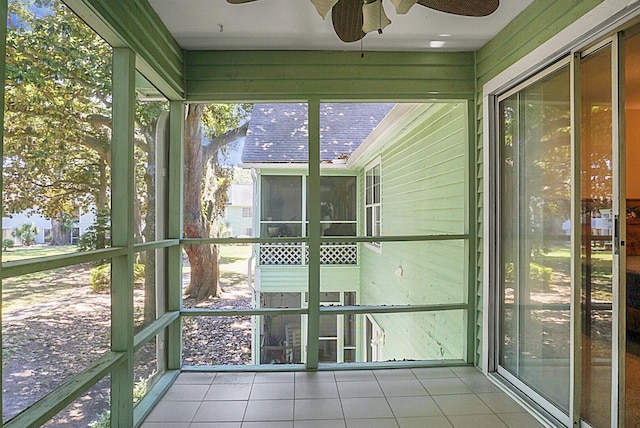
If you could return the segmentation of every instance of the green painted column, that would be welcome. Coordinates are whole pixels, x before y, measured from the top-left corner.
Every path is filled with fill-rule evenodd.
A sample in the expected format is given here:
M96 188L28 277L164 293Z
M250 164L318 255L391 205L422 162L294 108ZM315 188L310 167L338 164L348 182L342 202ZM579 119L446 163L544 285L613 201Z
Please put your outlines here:
M181 101L170 101L170 126L168 172L168 222L167 239L181 239L182 231L183 183L183 172L184 158L183 151L185 104ZM167 261L168 265L167 284L168 289L167 312L181 311L182 261L182 248L179 244L168 248L168 254ZM182 343L181 336L181 318L177 318L168 328L167 345L168 354L167 369L172 370L181 369L181 347Z
M0 44L0 74L3 84L5 81L6 65L6 46L7 24L7 9L8 7L7 0L0 0L0 19L2 23L0 27L0 37L2 40L2 44ZM1 355L0 358L0 391L4 390L2 383L2 367L4 366ZM3 132L0 136L0 156L3 160ZM0 100L4 100L4 84L0 86ZM4 107L0 111L0 123L4 124ZM2 329L0 329L0 350L3 346L2 339ZM0 192L3 188L2 174L0 174ZM0 409L4 408L3 407L2 393L0 393ZM2 265L0 262L0 285L1 287L2 269ZM0 310L0 327L2 324L2 313ZM0 293L0 306L2 303L2 293ZM0 260L2 256L2 250L0 246ZM1 418L0 419L0 426L1 424Z
M113 132L111 148L112 205L111 214L111 234L113 247L126 247L126 254L112 258L111 288L112 296L112 351L125 353L126 357L122 363L114 368L111 377L111 427L133 427L133 387L134 383L133 360L134 317L133 312L133 228L134 220L132 207L135 189L134 176L134 132L135 110L135 52L126 48L114 48L113 53Z
M309 139L308 145L309 149L309 165L308 186L309 190L307 200L309 225L308 230L309 242L308 246L309 250L308 281L309 286L307 344L307 356L306 365L308 369L318 369L319 329L320 279L320 240L321 236L320 221L320 120L320 103L318 99L311 99L308 105Z

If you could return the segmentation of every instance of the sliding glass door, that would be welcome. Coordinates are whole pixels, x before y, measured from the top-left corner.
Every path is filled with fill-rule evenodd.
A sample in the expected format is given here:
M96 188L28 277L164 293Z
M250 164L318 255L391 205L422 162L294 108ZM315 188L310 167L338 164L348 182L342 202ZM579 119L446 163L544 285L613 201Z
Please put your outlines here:
M499 229L501 290L499 372L541 402L550 401L560 410L555 417L566 420L569 406L570 362L571 245L569 233L570 228L571 198L570 67L566 62L529 85L502 98L499 103L501 123L500 154L500 198Z

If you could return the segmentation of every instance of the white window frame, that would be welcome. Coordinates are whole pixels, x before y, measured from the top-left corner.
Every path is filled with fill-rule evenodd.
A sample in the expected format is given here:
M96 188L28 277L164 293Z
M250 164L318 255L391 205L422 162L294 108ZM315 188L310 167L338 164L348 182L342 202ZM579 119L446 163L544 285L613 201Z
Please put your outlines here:
M364 225L363 236L382 236L382 172L381 157L379 156L365 167L364 171L363 190L364 221L363 222ZM379 188L379 201L373 201L375 193L373 191L373 185L369 186L367 180L367 175L372 172L377 168L379 172L379 180L378 184ZM363 245L369 249L378 253L382 253L382 242L367 242ZM367 212L369 208L372 210L372 217L371 234L368 233L369 223ZM372 202L367 204L367 196L371 188L372 193L371 196ZM375 228L376 223L379 223L379 229L377 235Z

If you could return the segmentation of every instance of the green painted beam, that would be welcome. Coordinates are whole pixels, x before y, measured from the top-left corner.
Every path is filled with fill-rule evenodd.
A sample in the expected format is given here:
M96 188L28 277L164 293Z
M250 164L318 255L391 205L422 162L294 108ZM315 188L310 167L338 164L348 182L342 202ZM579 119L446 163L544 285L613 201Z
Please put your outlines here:
M9 421L2 425L6 428L35 428L41 426L81 395L89 388L105 376L115 367L125 361L127 357L125 353L117 353L111 352L68 381L63 384L29 407L24 411Z
M227 309L187 308L189 309L184 309L180 312L181 316L238 316L261 315L304 315L308 314L307 308L264 308L242 309Z
M178 239L182 238L183 174L184 157L183 144L185 108L184 103L173 100L170 104L170 111L168 173L168 187L167 204L169 208L167 230L167 239ZM167 306L166 310L171 312L180 311L182 303L182 246L176 245L167 248ZM177 319L168 326L167 337L167 366L168 370L180 369L182 356L181 351L182 342L181 319Z
M8 0L0 0L0 19L2 22L0 25L0 38L2 42L0 46L0 77L5 83L6 65L6 46L7 28L8 6ZM1 393L4 389L2 386L4 377L2 375L4 363L0 354L0 410L3 408L3 394ZM4 146L3 141L4 132L0 137L0 158L4 160L3 151ZM4 275L4 266L0 263L0 290L2 290L2 279ZM4 106L0 111L0 123L4 124ZM0 88L0 100L4 100L4 83ZM3 174L0 173L0 192L3 192ZM2 330L0 327L0 349L4 349L2 335ZM0 309L2 306L2 292L0 292ZM0 326L2 326L2 311L0 311ZM0 261L2 258L2 249L0 246ZM2 424L2 417L0 417L0 427ZM0 227L3 221L0 218ZM4 208L2 213L4 217Z
M112 258L111 280L112 312L111 345L112 351L125 353L126 358L113 369L111 379L111 427L133 427L133 391L134 383L133 350L134 334L133 289L134 235L133 231L134 219L132 206L135 195L134 160L135 100L135 52L126 48L114 48L113 53L113 132L111 148L112 168L112 194L117 196L112 199L111 222L111 233L113 245L126 248L126 254Z
M2 263L2 278L8 278L48 270L61 268L69 266L122 256L127 252L127 248L117 247L115 248L109 248L91 251L52 256L40 257L9 262Z
M153 409L157 403L168 390L180 374L180 370L173 370L164 374L153 386L142 399L134 408L134 427L139 427L143 423L145 419Z
M308 233L309 237L308 250L308 300L306 365L307 369L313 370L318 368L319 336L320 312L320 248L321 228L319 227L321 218L320 206L321 204L320 185L320 102L317 98L308 101L308 119L309 129L308 136L309 140L308 145L309 172L308 177L307 211L309 224Z
M357 314L390 313L425 312L436 312L458 310L468 310L470 305L466 303L448 303L446 304L408 305L367 305L345 306L320 306L319 313L342 314ZM265 315L305 315L309 313L308 308L272 308L236 309L214 309L201 308L197 309L183 309L180 316L242 316Z
M152 250L165 248L178 245L181 243L178 239L164 239L166 240L161 240L144 243L134 244L134 252L143 252Z
M136 62L137 68L169 99L184 99L185 87L183 76L184 62L184 53L166 27L146 0L132 0L124 2L117 2L110 0L63 0L67 5L113 47L128 47L134 50L138 55Z
M165 313L134 336L134 352L136 351L150 340L151 340L180 317L180 313L177 311Z
M476 168L477 164L476 155L475 139L476 131L476 122L474 112L475 102L467 102L467 115L466 120L468 125L467 136L467 172L465 178L465 191L467 195L466 210L467 217L465 223L465 230L469 235L466 246L468 261L466 267L466 276L468 284L467 293L467 301L469 305L467 312L467 353L466 358L469 363L476 363L477 348L476 335L477 316L476 307L478 303L476 298L477 294L477 275L476 266L477 230L476 217L477 213L476 198L477 179Z
M375 237L360 236L346 237L335 237L321 236L320 243L341 243L364 242L396 242L429 241L463 240L468 239L470 235L464 234L439 234L437 235L391 235ZM263 243L267 244L276 243L309 243L309 238L186 238L180 240L180 245L197 244L240 244Z

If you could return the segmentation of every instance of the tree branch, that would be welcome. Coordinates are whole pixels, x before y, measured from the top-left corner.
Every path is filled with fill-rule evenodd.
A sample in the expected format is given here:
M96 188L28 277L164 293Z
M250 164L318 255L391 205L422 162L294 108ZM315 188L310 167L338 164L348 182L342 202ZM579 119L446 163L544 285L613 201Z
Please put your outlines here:
M215 137L213 140L211 140L209 145L203 147L203 151L205 162L208 162L215 154L222 147L235 141L239 138L245 136L250 122L246 121L242 126L228 131Z

